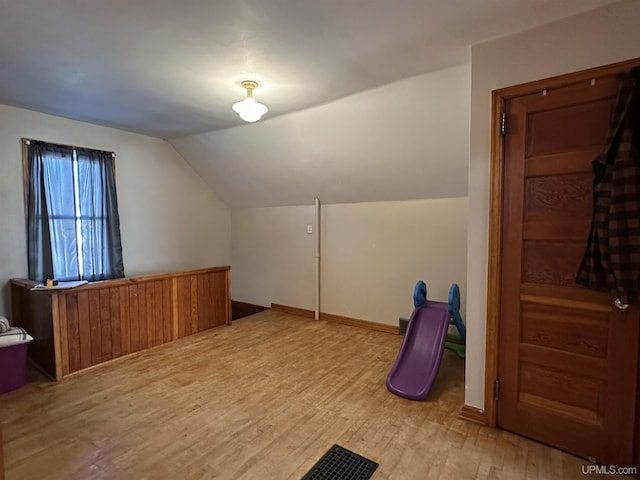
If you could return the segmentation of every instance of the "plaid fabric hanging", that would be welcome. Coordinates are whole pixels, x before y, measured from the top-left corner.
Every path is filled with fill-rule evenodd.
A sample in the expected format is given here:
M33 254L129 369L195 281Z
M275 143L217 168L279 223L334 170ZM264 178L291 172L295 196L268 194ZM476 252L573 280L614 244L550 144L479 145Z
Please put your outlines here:
M592 163L595 175L593 197L593 212L591 229L586 250L576 278L576 283L594 289L614 292L621 296L631 298L637 297L640 287L640 66L624 75L617 99L605 148Z

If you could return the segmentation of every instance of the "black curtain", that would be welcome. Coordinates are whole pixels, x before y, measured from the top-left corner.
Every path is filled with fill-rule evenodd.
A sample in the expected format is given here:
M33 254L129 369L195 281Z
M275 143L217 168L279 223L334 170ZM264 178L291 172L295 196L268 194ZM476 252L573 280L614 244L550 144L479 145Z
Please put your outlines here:
M83 279L92 281L124 277L124 272L116 193L114 160L111 153L84 149L75 149L75 162L73 148L43 142L31 141L27 153L29 177L28 232L28 252L29 278L40 282L49 277L65 281Z
M123 263L115 178L115 162L111 152L77 149L78 170L79 204L82 237L83 241L82 245L84 278L90 281L124 277L124 267Z
M47 158L63 157L71 157L73 153L72 148L61 148L56 145L39 142L31 141L27 148L27 163L29 175L29 189L27 215L28 271L29 278L41 282L48 278L54 278L51 242L51 236L49 228L49 216L45 190L45 162Z

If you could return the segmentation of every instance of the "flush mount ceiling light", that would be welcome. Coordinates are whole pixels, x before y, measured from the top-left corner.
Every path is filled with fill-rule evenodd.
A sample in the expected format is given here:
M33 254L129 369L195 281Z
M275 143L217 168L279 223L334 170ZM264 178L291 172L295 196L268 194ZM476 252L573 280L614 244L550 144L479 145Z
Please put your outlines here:
M254 81L247 80L240 83L247 90L246 98L242 101L237 102L232 105L232 109L240 116L240 118L247 122L256 122L269 110L266 106L256 101L253 97L253 90L258 87L258 83Z

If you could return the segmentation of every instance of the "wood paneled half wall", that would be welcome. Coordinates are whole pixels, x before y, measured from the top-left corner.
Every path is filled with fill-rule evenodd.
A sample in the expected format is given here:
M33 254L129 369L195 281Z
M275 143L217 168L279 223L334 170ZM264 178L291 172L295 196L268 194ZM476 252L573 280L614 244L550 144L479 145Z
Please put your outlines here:
M23 328L35 338L29 347L29 357L51 378L57 379L104 362L162 344L205 330L222 325L231 325L229 273L231 267L225 266L183 272L135 277L91 283L74 288L55 290L32 290L36 283L30 280L11 279L12 309L12 323Z

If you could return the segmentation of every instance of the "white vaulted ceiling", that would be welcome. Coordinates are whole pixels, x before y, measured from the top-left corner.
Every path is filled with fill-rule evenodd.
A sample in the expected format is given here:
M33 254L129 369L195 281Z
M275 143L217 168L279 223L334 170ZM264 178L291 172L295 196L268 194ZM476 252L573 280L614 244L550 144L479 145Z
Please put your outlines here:
M466 196L469 153L470 57L471 45L615 2L612 0L85 0L0 0L0 103L167 139L229 206L250 207L312 203L314 195L329 203ZM245 125L230 108L245 95L240 83L247 78L261 83L254 95L270 109L259 123Z
M242 127L227 129L173 139L171 143L229 205L246 207L311 204L315 195L326 203L348 203L466 196L469 145L470 65L463 65L413 77L325 104Z
M472 44L605 5L613 0L163 0L0 0L0 103L166 138L222 129L242 124L229 106L244 95L239 83L248 77L262 83L255 95L271 108L266 119L313 106L415 75L467 62Z

